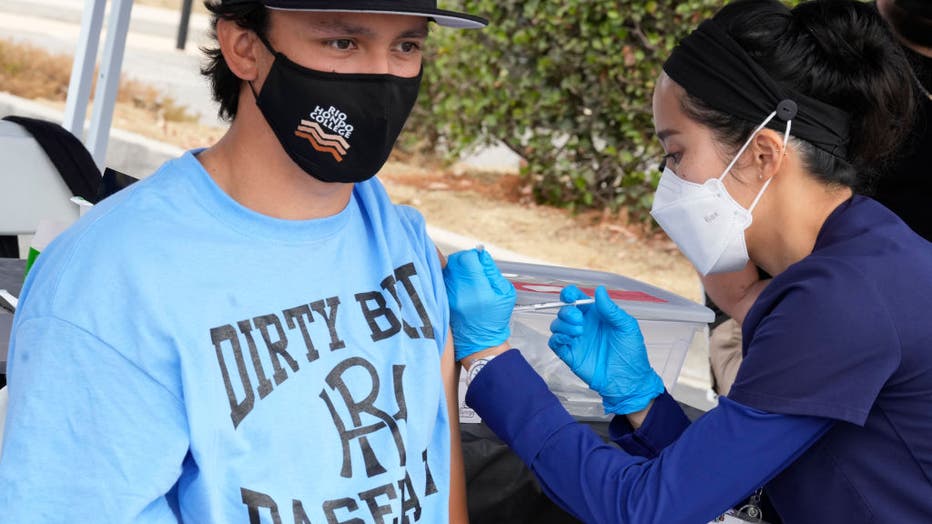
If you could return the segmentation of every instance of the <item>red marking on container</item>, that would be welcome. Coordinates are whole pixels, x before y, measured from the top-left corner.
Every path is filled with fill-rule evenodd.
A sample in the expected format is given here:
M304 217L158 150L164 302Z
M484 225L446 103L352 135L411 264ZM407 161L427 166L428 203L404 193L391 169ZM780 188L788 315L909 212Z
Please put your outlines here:
M633 302L665 303L668 301L641 291L637 291L617 289L608 289L609 297L615 300ZM517 291L558 295L564 286L562 285L530 282L512 281ZM582 292L590 296L594 296L595 291L595 287L578 287Z

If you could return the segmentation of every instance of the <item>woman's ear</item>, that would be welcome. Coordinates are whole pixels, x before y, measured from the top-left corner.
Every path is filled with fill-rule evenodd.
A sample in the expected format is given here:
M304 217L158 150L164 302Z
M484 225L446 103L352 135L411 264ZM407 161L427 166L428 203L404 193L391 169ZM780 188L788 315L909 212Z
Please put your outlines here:
M256 81L259 75L259 49L262 45L257 36L253 31L243 28L233 21L220 18L217 22L216 28L217 38L223 56L229 69L238 77L247 82Z
M764 129L757 134L751 144L753 168L757 173L759 180L766 181L778 173L783 166L785 156L787 152L783 142L783 134L770 129Z

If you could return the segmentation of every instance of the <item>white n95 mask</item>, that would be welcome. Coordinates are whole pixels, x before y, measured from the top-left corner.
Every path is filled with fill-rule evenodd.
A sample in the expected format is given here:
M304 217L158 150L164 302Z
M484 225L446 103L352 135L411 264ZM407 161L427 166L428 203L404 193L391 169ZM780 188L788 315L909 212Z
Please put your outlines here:
M725 189L720 179L711 179L703 184L696 184L682 179L669 169L665 168L655 196L651 214L682 252L702 275L741 270L748 262L749 258L743 233L752 221L751 213L735 202Z
M700 274L704 275L737 271L745 267L749 260L744 231L752 224L752 212L763 195L772 179L768 179L757 195L750 208L746 209L733 199L724 186L723 180L757 134L777 113L773 112L751 135L720 176L699 184L684 180L665 166L654 199L651 211L652 216L694 266ZM792 122L788 121L782 144L785 150Z

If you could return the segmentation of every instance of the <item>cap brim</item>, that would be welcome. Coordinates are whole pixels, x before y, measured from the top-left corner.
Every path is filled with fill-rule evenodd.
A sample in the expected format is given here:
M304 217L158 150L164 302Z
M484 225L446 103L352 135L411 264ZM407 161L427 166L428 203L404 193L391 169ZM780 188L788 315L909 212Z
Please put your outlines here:
M274 6L267 2L266 6L271 9L286 11L331 12L386 14L424 17L434 21L439 25L444 27L466 29L477 29L486 27L489 22L485 19L477 16L438 9L413 9L409 10L397 9L392 10L336 8L332 9L320 8L303 8Z

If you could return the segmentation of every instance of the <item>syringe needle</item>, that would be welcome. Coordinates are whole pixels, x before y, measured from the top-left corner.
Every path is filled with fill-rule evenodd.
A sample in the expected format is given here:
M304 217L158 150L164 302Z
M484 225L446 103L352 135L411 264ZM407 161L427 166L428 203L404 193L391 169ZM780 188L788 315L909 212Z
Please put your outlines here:
M514 311L532 311L536 310L557 308L569 305L579 305L590 304L596 301L592 298L578 300L571 303L561 302L550 302L530 304L518 306L514 307Z

